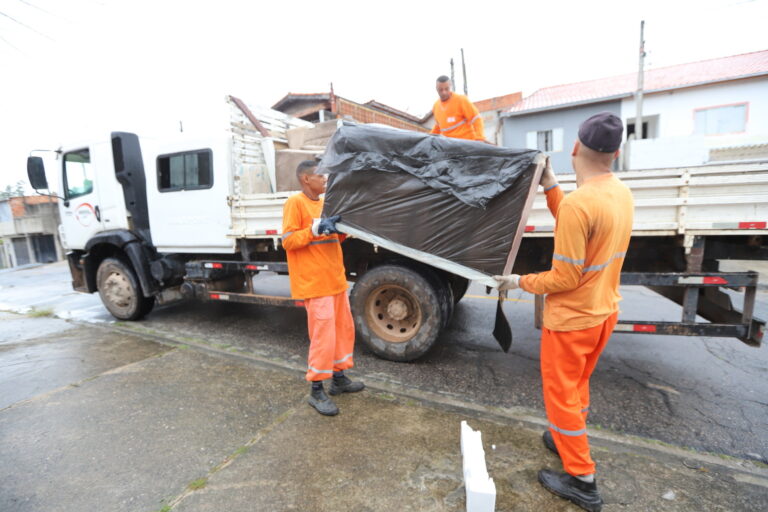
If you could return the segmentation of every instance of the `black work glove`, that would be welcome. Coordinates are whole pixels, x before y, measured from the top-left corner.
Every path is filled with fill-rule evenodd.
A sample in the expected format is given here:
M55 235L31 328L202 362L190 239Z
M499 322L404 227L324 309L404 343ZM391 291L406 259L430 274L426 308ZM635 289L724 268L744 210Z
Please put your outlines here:
M321 218L316 228L317 234L322 235L327 235L336 233L339 234L341 233L336 229L336 222L340 222L342 216L336 215L329 217L325 218Z

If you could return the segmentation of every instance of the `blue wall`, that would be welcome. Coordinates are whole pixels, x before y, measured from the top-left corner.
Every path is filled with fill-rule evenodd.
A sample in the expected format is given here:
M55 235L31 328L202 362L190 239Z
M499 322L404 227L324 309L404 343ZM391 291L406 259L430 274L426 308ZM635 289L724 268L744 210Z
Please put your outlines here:
M556 173L572 173L571 158L571 152L581 123L593 114L604 111L609 111L621 117L620 109L621 105L620 101L612 101L569 108L505 117L503 119L503 146L514 148L526 148L526 132L552 130L560 128L563 132L562 151L548 152L554 169Z

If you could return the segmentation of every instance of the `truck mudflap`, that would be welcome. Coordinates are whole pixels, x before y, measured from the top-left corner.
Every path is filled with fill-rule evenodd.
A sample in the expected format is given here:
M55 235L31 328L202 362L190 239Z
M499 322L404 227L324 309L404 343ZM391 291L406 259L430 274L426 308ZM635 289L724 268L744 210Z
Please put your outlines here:
M121 229L102 232L90 239L85 247L86 253L82 258L86 277L87 292L91 293L96 291L95 276L98 263L91 262L90 253L95 250L101 245L115 246L127 255L139 281L144 297L152 297L160 291L158 284L153 278L150 271L150 265L153 250L148 247L143 240L131 231Z
M764 336L766 322L753 316L758 282L758 272L709 273L705 272L691 273L659 273L625 272L621 274L621 285L638 285L645 286L682 306L682 317L680 322L666 322L631 320L620 319L613 332L629 332L638 334L721 337L732 337L752 346L760 346ZM724 292L722 288L744 292L743 311L733 306L730 295ZM536 308L536 327L540 329L544 302L543 296L537 296L535 304ZM697 316L709 321L710 322L697 322Z

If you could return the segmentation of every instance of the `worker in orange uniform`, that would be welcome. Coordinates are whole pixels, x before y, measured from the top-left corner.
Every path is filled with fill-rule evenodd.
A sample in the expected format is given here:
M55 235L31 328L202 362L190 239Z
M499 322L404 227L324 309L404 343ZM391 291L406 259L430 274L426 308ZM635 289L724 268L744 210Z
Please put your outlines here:
M451 91L452 85L451 80L444 75L437 78L436 89L440 99L433 106L434 125L430 133L443 135L448 137L465 139L470 140L485 141L484 130L484 123L477 108L466 96Z
M586 429L586 420L590 403L589 378L617 322L620 274L630 239L633 221L633 198L629 189L611 171L612 163L618 156L623 130L622 120L610 113L604 112L590 117L580 127L572 153L572 161L576 176L577 189L565 197L550 166L545 170L541 183L545 190L548 206L555 218L554 249L551 270L539 274L495 276L502 290L520 288L533 294L547 294L541 342L541 369L545 407L550 426L543 436L545 446L560 456L566 474L543 469L538 474L539 481L546 489L590 511L599 511L603 503L595 482L595 464L591 458Z
M335 395L345 392L358 392L365 388L363 382L353 382L344 374L345 370L353 367L353 354L355 337L354 326L347 293L348 284L346 278L341 246L345 236L336 230L335 222L339 220L338 216L322 218L323 200L320 196L326 191L326 175L316 174L317 162L310 160L299 163L296 173L302 192L291 196L284 205L282 243L287 255L291 292L293 298L303 300L307 312L310 343L306 380L311 381L310 405L323 415L332 416L338 414L339 409L324 391L323 381L332 378L328 393Z

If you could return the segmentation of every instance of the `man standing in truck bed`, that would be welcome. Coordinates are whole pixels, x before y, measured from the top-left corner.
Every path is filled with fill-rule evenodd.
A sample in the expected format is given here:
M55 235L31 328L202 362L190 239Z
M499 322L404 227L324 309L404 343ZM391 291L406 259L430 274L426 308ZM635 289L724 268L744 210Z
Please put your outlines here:
M430 133L439 134L449 137L471 140L485 141L484 123L477 108L466 96L453 92L451 80L444 75L437 78L436 87L439 97L433 107L433 114L435 123Z
M538 474L540 483L551 492L591 511L599 511L603 503L596 486L595 464L591 458L586 428L586 420L590 402L589 379L617 321L621 270L630 239L633 221L633 199L629 188L613 175L611 168L622 140L623 125L620 119L611 113L603 112L590 117L580 127L572 154L577 190L565 197L549 165L542 178L548 205L556 220L554 239L555 244L551 270L539 274L495 276L502 290L520 288L531 293L547 295L541 341L541 369L545 409L550 426L543 436L545 446L560 456L566 474L543 469Z
M323 380L332 379L329 391L330 395L361 391L364 387L364 383L352 381L344 375L344 370L353 367L353 353L355 337L354 326L347 294L347 283L341 247L344 235L337 232L335 226L338 217L322 218L323 200L320 196L326 191L326 175L316 174L317 162L308 160L300 163L295 173L303 191L290 197L284 205L282 244L286 250L292 298L303 300L307 312L310 343L306 379L312 383L309 403L321 414L331 416L338 414L339 409L324 391Z

